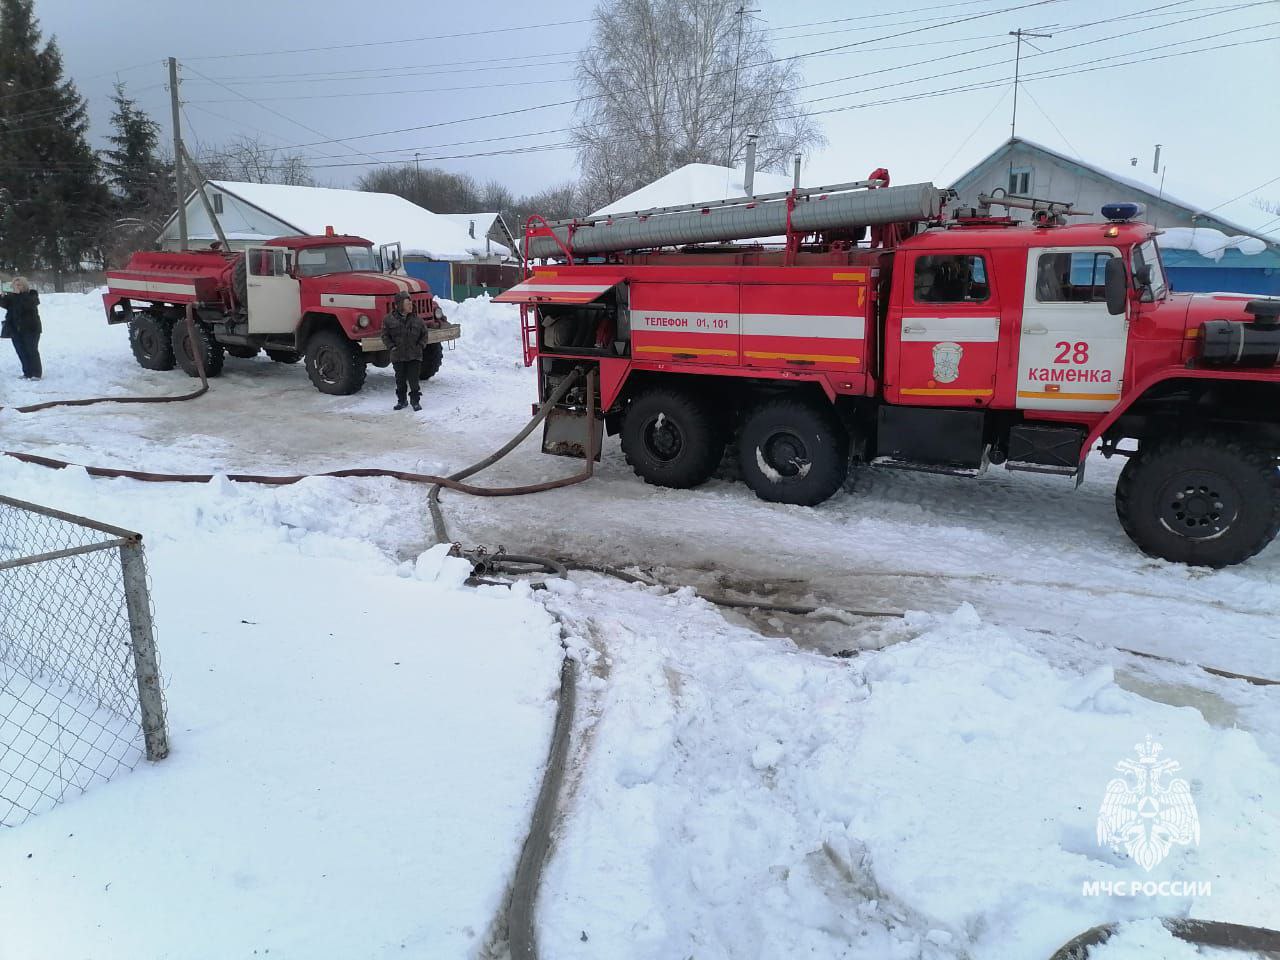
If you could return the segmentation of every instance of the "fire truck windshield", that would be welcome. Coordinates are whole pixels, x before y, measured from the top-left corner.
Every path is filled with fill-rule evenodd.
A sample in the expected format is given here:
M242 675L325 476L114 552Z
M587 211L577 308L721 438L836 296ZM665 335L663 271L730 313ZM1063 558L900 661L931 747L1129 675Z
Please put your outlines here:
M362 246L336 246L306 248L297 252L297 273L301 276L317 276L327 274L358 271L376 271L377 268L371 248Z
M1150 269L1150 295L1153 300L1163 299L1167 291L1167 287L1158 250L1154 239L1150 239L1133 248L1132 263L1135 279L1143 266Z

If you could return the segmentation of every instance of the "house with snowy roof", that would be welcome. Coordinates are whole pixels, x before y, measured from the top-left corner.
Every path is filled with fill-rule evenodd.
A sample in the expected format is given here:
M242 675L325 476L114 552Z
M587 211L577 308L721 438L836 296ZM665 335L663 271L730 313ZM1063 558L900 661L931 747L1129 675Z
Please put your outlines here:
M591 217L627 213L659 207L680 206L747 196L745 169L702 163L689 163L593 212ZM786 192L793 187L793 179L789 176L755 170L753 177L752 195Z
M1104 203L1135 200L1146 207L1143 219L1164 231L1157 239L1172 288L1186 292L1228 291L1280 295L1280 217L1252 206L1244 197L1213 207L1180 200L1164 187L1162 174L1150 174L1150 183L1135 165L1125 175L1065 154L1021 137L1010 139L956 180L952 187L958 193L958 208L977 207L979 195L1004 192L1071 203L1089 215L1072 221L1102 221L1100 210ZM1026 218L1028 212L1014 210L1014 217Z
M324 234L327 229L368 239L377 247L399 242L405 271L428 282L436 294L456 299L453 282L455 273L465 278L480 267L499 265L511 256L510 248L483 235L473 236L465 225L392 194L331 188L235 182L217 180L207 183L208 199L231 248L239 250L280 236ZM189 241L192 246L207 246L217 237L197 191L192 190L185 202ZM162 229L158 242L163 249L178 249L180 244L176 210Z

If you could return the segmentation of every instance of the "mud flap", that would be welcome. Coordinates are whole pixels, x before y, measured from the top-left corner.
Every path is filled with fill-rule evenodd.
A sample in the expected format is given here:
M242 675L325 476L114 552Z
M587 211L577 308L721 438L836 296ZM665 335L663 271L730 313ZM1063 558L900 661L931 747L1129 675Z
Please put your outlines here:
M555 407L544 421L542 449L546 454L584 459L588 456L584 445L587 441L588 411L584 408ZM602 421L597 417L592 417L590 423L591 437L590 442L592 459L599 461L602 438Z

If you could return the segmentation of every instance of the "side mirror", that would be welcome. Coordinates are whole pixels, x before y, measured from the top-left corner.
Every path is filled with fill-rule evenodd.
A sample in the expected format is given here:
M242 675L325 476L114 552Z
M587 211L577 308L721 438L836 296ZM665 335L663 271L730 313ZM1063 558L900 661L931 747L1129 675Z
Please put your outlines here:
M1126 309L1128 293L1128 280L1123 260L1118 257L1111 257L1105 265L1104 284L1107 308L1111 315L1116 316L1124 314Z

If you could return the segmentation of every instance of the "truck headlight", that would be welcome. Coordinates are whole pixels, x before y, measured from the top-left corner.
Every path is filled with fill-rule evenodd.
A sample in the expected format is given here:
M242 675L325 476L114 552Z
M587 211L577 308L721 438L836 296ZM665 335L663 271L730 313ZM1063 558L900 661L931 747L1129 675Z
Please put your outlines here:
M367 328L371 323L369 316L362 314L357 316L357 326L360 328Z
M445 319L445 315L443 311L437 303L433 310L433 315L436 320L442 321Z

